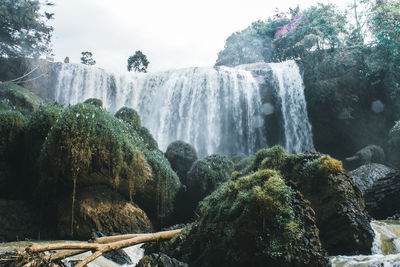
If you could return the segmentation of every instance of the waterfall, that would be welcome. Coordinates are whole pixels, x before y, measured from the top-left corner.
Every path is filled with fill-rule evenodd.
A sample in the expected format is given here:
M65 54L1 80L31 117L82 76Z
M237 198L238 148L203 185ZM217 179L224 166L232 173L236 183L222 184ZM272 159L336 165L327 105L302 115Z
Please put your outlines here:
M281 109L283 117L285 140L285 147L291 151L297 153L313 148L311 125L308 120L306 102L304 94L304 87L301 75L297 65L294 61L288 61L281 63L271 63L271 65L274 75L278 82L278 91L281 104Z
M284 135L281 144L289 151L298 153L313 147L311 129L307 116L303 82L297 65L293 60L282 63L257 63L233 68L225 67L188 68L148 74L138 73L114 74L98 68L72 64L62 64L58 74L53 100L66 105L82 102L88 98L98 98L102 100L105 108L113 114L124 105L138 110L143 126L148 128L158 142L160 149L165 150L171 141L182 140L192 144L201 156L217 153L232 155L240 153L252 154L261 148L274 145L268 142L265 117L262 108L266 104L261 100L262 80L275 80L277 85L272 90L278 100L274 105L281 114ZM257 77L256 72L273 69L273 77Z

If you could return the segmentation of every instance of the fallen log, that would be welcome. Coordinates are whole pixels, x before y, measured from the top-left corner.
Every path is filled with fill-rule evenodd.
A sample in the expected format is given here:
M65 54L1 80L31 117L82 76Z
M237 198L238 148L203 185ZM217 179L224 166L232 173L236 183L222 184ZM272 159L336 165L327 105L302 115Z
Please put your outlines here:
M64 242L60 243L42 244L33 244L26 248L27 253L36 253L53 250L63 250L46 256L46 260L52 261L83 253L90 250L94 253L74 266L78 267L82 267L99 257L104 253L114 250L116 250L142 243L147 242L171 238L180 233L183 229L178 229L176 230L164 231L155 233L139 234L133 234L96 238L92 240L92 243L86 242L72 242L68 243Z

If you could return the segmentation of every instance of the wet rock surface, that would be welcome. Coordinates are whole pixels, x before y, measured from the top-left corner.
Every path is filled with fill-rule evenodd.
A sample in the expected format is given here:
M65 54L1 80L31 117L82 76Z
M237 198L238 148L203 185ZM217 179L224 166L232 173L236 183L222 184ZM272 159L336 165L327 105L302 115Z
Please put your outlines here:
M365 197L366 207L371 216L377 219L385 219L388 217L400 212L400 171L396 170L379 179L366 191L364 195Z
M363 194L368 188L372 186L375 181L386 176L386 175L392 171L392 169L384 165L376 163L371 163L360 166L359 168L349 172L350 177L354 180L353 181Z

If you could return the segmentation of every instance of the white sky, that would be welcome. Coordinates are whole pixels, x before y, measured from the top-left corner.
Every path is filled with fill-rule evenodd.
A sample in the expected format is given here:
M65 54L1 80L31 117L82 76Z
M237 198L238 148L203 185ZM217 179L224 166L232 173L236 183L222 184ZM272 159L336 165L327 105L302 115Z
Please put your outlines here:
M343 6L350 0L335 1L321 0L282 0L278 1L258 0L113 0L52 0L57 5L51 9L55 14L55 19L50 23L55 27L52 40L53 46L53 52L57 61L63 61L66 56L70 57L71 62L79 63L82 51L92 51L94 58L97 62L96 66L114 71L126 71L127 58L137 50L141 50L147 57L150 62L148 70L152 72L194 66L210 66L214 65L218 52L223 49L227 37L234 32L245 28L258 19L264 20L273 15L276 8L281 11L285 11L298 5L303 9L318 2L331 3Z

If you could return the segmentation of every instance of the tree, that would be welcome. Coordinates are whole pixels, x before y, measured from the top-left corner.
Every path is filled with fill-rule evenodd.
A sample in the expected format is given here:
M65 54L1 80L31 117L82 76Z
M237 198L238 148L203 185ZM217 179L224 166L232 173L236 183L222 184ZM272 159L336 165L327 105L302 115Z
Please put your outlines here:
M93 58L93 54L90 52L88 51L80 53L82 54L82 55L80 59L81 59L81 63L87 65L95 65L96 63L96 62Z
M136 51L134 55L129 57L128 60L127 69L128 71L132 71L132 69L137 72L142 72L146 73L147 72L147 68L149 64L149 62L147 59L146 55L145 55L139 50L137 51Z
M41 13L40 10L41 6L45 5L49 6L54 4L47 2L41 3L37 0L2 0L0 4L0 57L6 58L29 57L37 58L42 54L49 52L51 50L49 45L53 28L45 24L50 19L52 19L54 14L45 12Z

